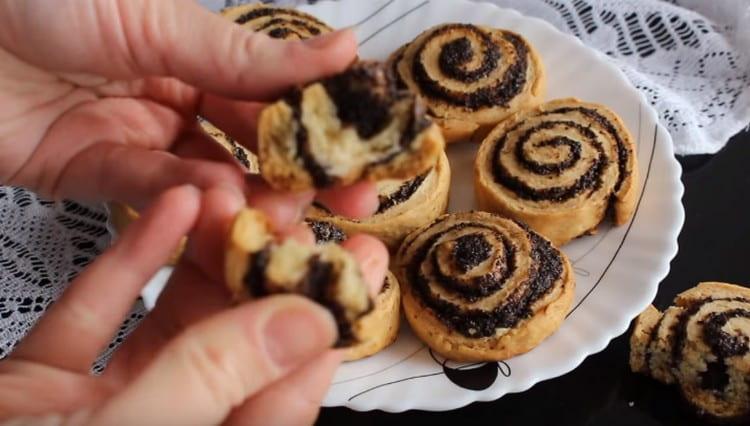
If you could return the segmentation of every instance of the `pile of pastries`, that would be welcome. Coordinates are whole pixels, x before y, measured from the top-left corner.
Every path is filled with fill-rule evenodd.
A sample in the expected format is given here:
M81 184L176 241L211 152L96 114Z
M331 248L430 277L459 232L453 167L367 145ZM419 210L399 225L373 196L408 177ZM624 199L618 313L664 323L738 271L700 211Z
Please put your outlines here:
M545 101L546 83L544 64L533 46L523 36L508 30L461 23L449 23L430 28L393 52L385 63L358 61L345 72L295 89L261 112L258 127L258 150L253 165L273 188L290 191L346 185L362 179L375 181L380 201L376 214L357 220L333 214L324 204L316 203L307 211L307 220L319 244L315 249L283 249L270 241L247 248L249 212L236 222L226 269L230 287L238 298L258 297L272 291L257 284L259 266L285 251L294 252L306 278L279 286L280 278L260 280L285 292L309 293L309 277L330 283L331 290L320 290L320 294L360 294L361 280L350 278L344 284L337 272L321 280L320 259L328 257L328 270L341 269L326 253L350 235L368 233L381 239L391 252L391 270L382 291L366 310L361 303L321 301L340 317L348 315L351 323L342 328L351 359L372 355L396 339L401 309L416 335L434 350L452 360L501 360L529 351L558 329L573 303L575 279L569 260L558 247L579 236L592 233L609 214L617 225L627 222L634 211L637 176L636 155L631 135L617 115L607 107L573 98ZM325 23L300 11L255 4L226 9L221 14L250 29L283 39L306 39L332 30ZM450 163L444 149L447 143L478 143L474 176L479 211L446 214L451 177ZM334 290L341 285L352 287L351 291Z
M574 98L546 100L546 69L534 47L521 35L508 30L461 23L447 23L430 28L394 51L384 63L359 60L342 73L296 88L261 112L258 123L258 151L250 152L203 119L204 130L229 150L249 173L259 173L274 189L295 191L345 185L364 179L375 181L380 202L375 215L357 220L333 214L324 204L313 203L305 218L317 240L314 247L291 241L277 242L263 214L248 208L240 213L232 228L226 263L227 284L238 301L278 293L296 293L309 297L331 310L339 326L339 347L345 347L349 361L375 354L396 340L402 310L414 333L434 351L457 362L503 360L531 350L558 329L572 306L576 282L569 260L559 247L580 236L595 233L600 223L608 218L617 226L630 221L637 199L638 166L633 137L617 114L606 106ZM718 283L704 283L678 296L674 305L662 313L651 307L637 319L631 339L631 368L665 383L677 383L690 403L716 418L737 418L750 413L748 328L750 289ZM295 10L255 4L223 9L222 15L249 29L283 40L304 40L333 30L314 16ZM372 299L356 262L338 244L358 232L380 237L391 253L391 268L380 293ZM479 211L446 213L451 177L450 163L444 149L448 143L477 143L473 180ZM113 208L115 225L124 225L138 214L124 206Z

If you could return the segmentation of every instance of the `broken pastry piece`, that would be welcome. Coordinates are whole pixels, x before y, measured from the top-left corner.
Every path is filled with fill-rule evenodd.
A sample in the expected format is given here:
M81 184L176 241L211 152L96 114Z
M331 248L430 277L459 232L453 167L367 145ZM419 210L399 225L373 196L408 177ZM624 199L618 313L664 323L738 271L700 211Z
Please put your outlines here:
M366 340L356 322L372 310L373 302L368 293L368 287L354 258L341 247L333 243L308 246L289 239L283 242L275 241L266 218L260 211L245 209L238 214L232 227L226 259L225 272L228 287L237 301L258 298L275 294L298 294L309 298L330 310L338 325L339 337L336 347L345 347Z
M634 325L630 340L630 364L632 371L649 376L663 383L677 385L686 401L710 422L749 424L750 420L750 289L741 285L716 282L704 282L676 296L673 305L662 312L651 306L639 316Z
M278 190L295 191L351 184L360 180L409 179L426 172L435 165L445 145L439 128L426 116L424 107L415 95L397 87L395 77L383 64L375 62L358 62L343 73L294 90L283 99L265 108L259 117L259 155L262 174L272 187Z

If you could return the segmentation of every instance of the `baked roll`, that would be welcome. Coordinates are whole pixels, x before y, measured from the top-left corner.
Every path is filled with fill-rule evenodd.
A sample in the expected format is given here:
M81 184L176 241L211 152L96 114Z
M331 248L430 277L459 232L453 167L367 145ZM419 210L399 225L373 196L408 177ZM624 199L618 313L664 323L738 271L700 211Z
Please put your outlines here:
M359 335L368 336L359 343L346 349L345 360L350 361L361 359L373 355L393 343L397 337L400 323L400 314L401 296L398 282L393 274L388 271L383 286L375 300L373 311L362 317L356 324Z
M497 126L482 142L475 161L475 186L478 203L481 209L500 213L523 221L557 245L561 245L581 235L595 232L611 205L615 224L620 225L629 221L635 209L637 186L637 160L631 135L618 116L606 107L570 98L552 101L531 109L517 112Z
M390 59L405 84L412 90L424 98L430 113L441 127L447 142L469 139L476 131L481 134L519 108L532 106L540 102L545 92L545 78L541 59L532 46L522 36L510 31L467 24L452 23L439 25L425 31L414 40L395 52Z
M329 309L337 322L339 334L338 347L345 347L366 340L369 336L364 335L356 321L372 310L373 303L368 293L368 287L354 258L337 244L332 243L310 246L288 239L280 243L274 241L267 218L257 210L245 209L238 214L232 228L226 255L225 274L227 285L237 301L262 297L273 294L287 293L298 294L309 298Z
M346 349L345 356L345 361L352 361L370 356L380 351L392 343L397 338L400 322L400 303L401 299L399 285L392 273L388 271L383 285L380 292L375 299L373 310L358 320L355 324L357 335L366 336L364 340ZM330 242L338 243L347 239L346 233L334 224L325 220L317 220L309 218L305 220L315 236L316 244L324 244Z
M295 9L275 7L258 3L237 6L224 9L220 12L223 16L252 31L265 33L273 38L288 40L304 40L333 31L329 26L311 15Z
M379 205L375 215L362 219L354 219L333 214L323 205L315 203L308 211L308 217L312 220L322 220L335 225L349 235L364 233L372 235L382 240L391 252L395 252L406 235L418 228L432 221L444 213L447 206L450 183L450 169L448 159L445 153L441 153L437 165L427 172L409 180L381 180L376 183L379 199Z
M416 335L434 350L449 359L460 361L478 361L503 360L529 351L558 329L569 310L574 296L574 276L568 258L544 238L518 222L485 212L448 214L407 236L396 255L396 272L401 287L405 315Z
M382 64L374 62L357 62L345 72L292 91L287 97L265 108L259 116L259 156L261 173L271 186L278 190L294 191L351 184L362 179L409 179L427 171L434 166L444 147L444 141L438 127L427 118L422 104L413 94L396 88L394 79Z
M674 306L670 307L663 313L651 306L636 320L630 340L631 345L630 364L633 371L648 375L665 384L675 383L679 386L685 399L700 412L717 420L746 422L750 420L750 289L736 285L714 282L705 282L677 296Z

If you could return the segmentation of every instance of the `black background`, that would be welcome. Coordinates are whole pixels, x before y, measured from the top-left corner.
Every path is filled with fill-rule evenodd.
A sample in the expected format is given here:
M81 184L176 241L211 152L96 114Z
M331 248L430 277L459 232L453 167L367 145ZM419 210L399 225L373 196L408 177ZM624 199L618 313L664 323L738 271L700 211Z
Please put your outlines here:
M415 410L397 414L376 411L361 413L344 408L323 409L318 421L319 425L342 424L362 426L380 424L447 424L538 425L691 425L706 424L681 399L676 388L663 385L628 371L628 333L612 341L605 350L586 359L578 368L564 376L540 383L523 393L507 395L494 402L474 403L464 408L448 412L434 413ZM750 132L743 132L733 138L724 149L715 155L677 157L683 167L682 180L685 186L683 201L687 218L679 239L679 253L671 263L671 272L660 285L655 304L660 309L667 307L676 294L703 281L722 281L750 285L750 163Z

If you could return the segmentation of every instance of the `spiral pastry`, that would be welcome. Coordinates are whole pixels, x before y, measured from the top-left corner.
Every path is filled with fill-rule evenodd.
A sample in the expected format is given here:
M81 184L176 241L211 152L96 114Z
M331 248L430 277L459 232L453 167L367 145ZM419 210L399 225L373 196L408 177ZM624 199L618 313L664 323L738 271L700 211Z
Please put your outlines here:
M370 336L358 324L359 319L371 311L373 304L368 293L368 287L354 258L337 244L331 243L310 246L288 239L282 243L274 241L267 219L263 214L255 210L245 209L238 214L232 227L225 262L225 275L228 287L237 301L282 293L298 294L309 298L329 309L337 323L339 334L338 348L348 346L367 340Z
M630 366L633 371L648 375L664 383L676 383L687 401L700 412L717 420L750 421L750 289L736 285L714 282L706 282L678 295L673 306L662 313L650 306L636 321L631 338Z
M518 222L485 212L446 214L406 237L396 256L396 273L402 288L402 299L406 317L417 336L437 352L452 360L461 361L503 360L530 350L559 328L572 303L575 284L571 266L566 256L545 239Z
M418 228L432 221L444 213L447 206L450 183L450 170L448 158L445 153L441 153L437 164L430 171L408 180L383 180L376 182L379 200L379 205L375 215L361 219L354 219L333 214L323 205L315 203L307 213L308 219L323 221L334 225L345 233L351 235L362 233L373 235L383 241L391 252L395 252L406 235Z
M294 91L285 98L265 108L259 116L259 158L262 176L276 189L294 191L350 184L362 179L409 179L426 172L435 165L444 147L444 141L438 127L427 118L422 104L412 93L397 88L393 77L382 64L375 62L357 62L341 74L324 79Z
M221 11L223 16L252 31L265 33L273 38L287 40L304 40L333 31L330 27L313 16L295 9L269 6L258 3L227 8Z
M366 336L363 340L346 349L344 359L348 361L353 361L370 356L380 351L392 343L397 338L400 322L400 291L397 279L388 271L379 295L375 298L373 310L361 318L354 325L356 335ZM326 220L319 220L307 218L306 222L315 236L316 244L324 244L330 242L339 243L347 239L346 233L334 224Z
M535 108L518 112L501 123L482 142L475 161L475 188L479 205L482 209L501 213L523 221L557 245L561 245L578 236L595 232L611 204L615 224L620 225L628 221L636 208L637 172L635 149L630 134L616 114L602 105L587 103L574 99L563 99L549 102Z
M398 282L390 271L386 275L385 280L380 292L375 300L373 310L356 322L357 335L368 336L357 344L347 349L345 353L345 360L350 361L356 360L370 356L380 351L394 342L398 334L400 322L400 312L401 296Z
M449 142L466 139L476 132L483 133L518 108L534 105L541 101L545 91L545 79L541 60L535 50L522 36L507 30L495 29L466 24L453 23L440 25L427 30L392 55L390 61L398 71L402 80L412 90L424 98L431 114L442 128L445 138Z

